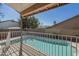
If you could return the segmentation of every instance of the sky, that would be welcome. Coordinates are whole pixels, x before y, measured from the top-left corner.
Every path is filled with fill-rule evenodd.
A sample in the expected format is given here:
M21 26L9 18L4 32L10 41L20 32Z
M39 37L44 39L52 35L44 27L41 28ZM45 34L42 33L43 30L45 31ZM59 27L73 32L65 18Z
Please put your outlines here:
M2 4L0 7L0 12L3 13L4 17L1 17L0 15L0 20L2 21L9 20L13 20L17 21L21 18L19 18L20 14L15 11L14 9L9 6L5 4Z
M48 11L47 11L37 14L33 15L37 18L38 18L39 21L42 25L49 26L53 25L54 20L55 21L58 23L59 23L70 18L74 16L79 15L79 3L73 3L71 4L70 4L63 6L53 9L52 9ZM19 15L20 17L19 12L18 14L15 10L8 6L4 4L3 3L1 7L0 5L0 12L2 12L4 16L5 17L0 17L1 22L2 21L9 20L17 20L15 21L19 20Z

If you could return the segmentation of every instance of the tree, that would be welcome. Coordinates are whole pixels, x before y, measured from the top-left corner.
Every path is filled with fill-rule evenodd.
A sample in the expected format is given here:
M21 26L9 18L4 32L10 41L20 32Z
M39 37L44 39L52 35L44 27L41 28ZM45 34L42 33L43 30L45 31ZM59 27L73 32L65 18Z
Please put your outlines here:
M38 19L33 16L23 19L22 23L23 23L22 27L25 28L32 28L33 29L38 27L40 23L39 23ZM19 26L21 24L21 20L19 20Z
M37 28L39 26L39 22L38 19L33 16L32 16L28 18L27 21L27 28Z

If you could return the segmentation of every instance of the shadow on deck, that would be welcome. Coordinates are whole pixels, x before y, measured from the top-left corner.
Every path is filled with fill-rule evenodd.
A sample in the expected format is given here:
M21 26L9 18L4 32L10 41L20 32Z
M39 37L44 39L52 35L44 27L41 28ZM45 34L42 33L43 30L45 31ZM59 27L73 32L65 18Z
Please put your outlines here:
M23 44L22 52L23 56L46 56L46 55L39 51L38 51L27 45L25 45ZM19 56L19 50L20 48L18 44L13 44L13 46L12 44L6 53L5 56ZM0 48L0 50L0 55L3 56L1 55L2 51Z

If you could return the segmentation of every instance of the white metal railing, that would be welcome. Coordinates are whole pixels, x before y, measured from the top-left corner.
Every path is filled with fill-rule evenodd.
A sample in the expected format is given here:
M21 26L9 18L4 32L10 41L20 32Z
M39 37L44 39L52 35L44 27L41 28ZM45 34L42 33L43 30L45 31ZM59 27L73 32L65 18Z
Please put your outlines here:
M0 40L4 40L7 36L8 32L0 32Z
M44 38L48 38L49 43L51 39L53 40L57 40L62 41L60 40L64 41L60 43L62 44L61 47L61 51L62 49L61 54L63 57L64 53L65 52L66 52L65 54L67 57L68 53L68 49L67 45L64 49L63 44L69 43L71 48L70 47L70 52L69 50L71 57L73 55L77 55L75 56L79 55L79 37L78 36L74 36L64 35L55 34L47 33L33 32L27 31L29 32L25 31L24 32L23 31L24 35L28 35L41 37ZM52 51L52 55L58 56L57 55L59 56L60 54L60 50L59 49L60 45L59 44L57 48L56 45L57 47L56 41L54 42L55 44L54 50L55 48L54 55ZM51 51L51 46L49 44L49 55L51 55L50 49ZM41 45L43 46L43 49L45 49L45 44ZM73 52L73 46L75 48L75 52ZM47 41L45 39L42 41ZM58 49L58 53L57 51ZM52 45L52 47L53 47L53 46ZM53 49L52 48L52 50L53 50Z
M6 53L8 50L11 44L11 40L13 40L13 38L20 36L20 31L8 31L10 32L6 31L8 32L0 32L0 48L1 46L0 50L3 52L0 52L0 55L6 55Z
M67 56L68 55L68 47L66 46L64 49L63 44L67 44L68 43L70 44L71 48L70 48L71 50L70 50L71 51L70 54L72 56L72 55L76 55L76 56L79 55L79 37L78 36L60 35L59 34L51 34L51 33L31 32L31 31L24 31L22 32L24 36L25 35L25 36L30 36L30 35L35 37L40 37L42 41L44 41L44 42L51 42L53 40L54 41L53 43L54 45L51 46L50 43L48 48L49 48L48 54L49 53L49 55L55 55L55 56L59 56L61 52L61 55L63 56L64 54L63 53L64 53L64 50L66 53L65 54ZM18 37L18 36L21 36L21 32L20 31L11 31L11 38L13 38L13 37ZM0 32L0 40L5 40L7 38L8 32ZM41 45L42 49L39 50L42 50L43 49L46 54L46 47L47 47L45 43ZM75 48L75 51L74 54L73 54L73 51L72 51L73 50L72 47L74 47ZM60 52L60 46L61 46L61 50L63 50ZM45 39L44 38L48 38L48 40ZM57 39L59 42L56 42ZM52 51L51 51L51 47L52 47ZM57 47L57 45L59 46ZM63 40L61 41L61 40ZM63 42L65 42L63 43ZM60 43L62 43L60 44ZM53 51L53 50L55 50ZM55 41L54 41L55 40ZM63 41L63 42L62 41ZM36 44L36 43L35 43ZM40 44L39 44L40 45ZM59 45L58 44L59 44Z
M7 38L8 32L0 32L0 40L5 40ZM11 38L20 36L20 31L11 31Z

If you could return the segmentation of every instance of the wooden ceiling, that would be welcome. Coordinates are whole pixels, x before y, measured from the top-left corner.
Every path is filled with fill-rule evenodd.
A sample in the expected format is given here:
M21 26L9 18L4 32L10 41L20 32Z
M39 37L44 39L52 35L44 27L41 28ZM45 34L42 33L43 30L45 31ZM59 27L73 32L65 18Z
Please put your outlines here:
M31 15L35 14L46 11L50 9L51 9L61 6L68 4L66 3L37 3L33 5L26 9L21 12L21 15L26 17Z
M20 13L21 15L26 17L29 16L42 12L47 11L47 10L56 8L67 4L68 3L7 3L7 5L8 5Z

